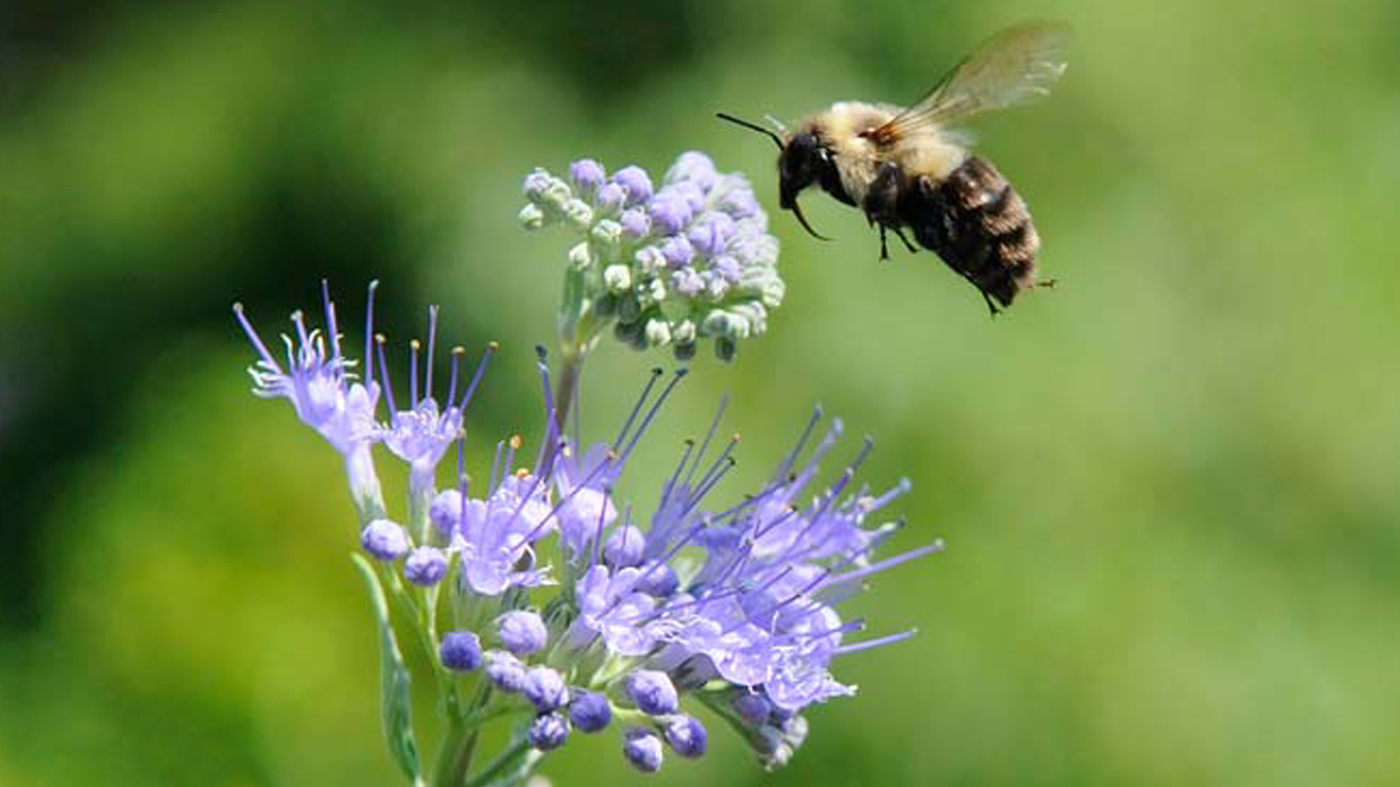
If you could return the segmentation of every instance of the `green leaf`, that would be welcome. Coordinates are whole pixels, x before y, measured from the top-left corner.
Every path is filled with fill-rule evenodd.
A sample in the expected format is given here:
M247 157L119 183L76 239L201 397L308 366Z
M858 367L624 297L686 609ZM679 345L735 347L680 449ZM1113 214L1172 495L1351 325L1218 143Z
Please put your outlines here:
M378 622L381 636L381 708L384 735L392 756L401 769L414 785L421 784L421 766L413 733L410 692L411 677L398 646L392 627L387 599L374 567L361 555L355 554L351 558L365 579Z

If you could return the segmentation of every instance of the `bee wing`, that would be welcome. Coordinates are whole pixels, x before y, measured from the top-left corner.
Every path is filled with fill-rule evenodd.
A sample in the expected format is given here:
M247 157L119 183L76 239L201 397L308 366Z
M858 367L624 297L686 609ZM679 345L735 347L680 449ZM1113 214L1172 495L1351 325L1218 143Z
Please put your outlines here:
M954 68L923 98L874 131L871 136L889 141L932 126L943 126L985 111L1003 108L1047 95L1050 87L1066 69L1065 51L1073 34L1067 25L1048 22L1030 22L1008 28L992 36Z

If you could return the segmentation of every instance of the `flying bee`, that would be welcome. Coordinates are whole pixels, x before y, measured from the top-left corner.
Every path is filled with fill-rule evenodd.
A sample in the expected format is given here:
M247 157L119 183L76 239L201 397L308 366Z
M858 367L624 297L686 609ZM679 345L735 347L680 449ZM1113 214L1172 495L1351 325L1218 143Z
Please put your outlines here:
M1053 286L1053 280L1037 281L1037 253L1041 244L1025 202L992 163L970 152L971 137L951 127L981 112L1008 107L1046 94L1066 67L1064 53L1070 38L1069 28L1055 23L1026 23L998 32L955 67L918 102L908 107L843 100L787 129L778 124L777 132L720 112L720 118L768 135L779 145L780 208L791 210L804 229L815 237L828 241L810 226L796 198L805 189L814 184L842 203L861 209L872 226L879 225L882 261L889 258L885 234L892 231L912 253L917 250L903 232L909 228L918 244L936 253L947 265L979 289L993 315L1031 286Z

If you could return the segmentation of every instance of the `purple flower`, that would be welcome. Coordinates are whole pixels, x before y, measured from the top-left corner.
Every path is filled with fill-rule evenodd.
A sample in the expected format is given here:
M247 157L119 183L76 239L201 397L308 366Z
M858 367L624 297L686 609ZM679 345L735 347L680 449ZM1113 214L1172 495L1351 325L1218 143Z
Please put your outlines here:
M641 573L637 568L625 568L613 574L604 565L593 565L580 580L576 588L576 597L580 614L570 633L571 641L586 646L595 637L601 637L611 651L624 656L642 656L649 652L658 641L660 630L646 625L656 605L652 597L636 589Z
M399 524L386 519L377 519L370 522L361 532L361 543L366 552L377 559L387 561L397 560L407 553L411 546L407 533Z
M653 194L653 187L650 177L644 169L636 166L627 166L617 171L613 177L613 182L625 189L627 193L627 205L632 206L647 202Z
M551 751L564 745L569 735L569 722L564 716L558 713L546 713L537 717L531 726L528 735L531 745L541 751Z
M627 731L624 737L623 752L629 763L644 773L653 773L660 770L663 758L663 751L661 739L652 731L639 728L634 728Z
M683 236L674 236L666 239L661 245L661 252L668 265L673 268L681 268L687 266L694 257L694 251L690 242Z
M448 567L448 556L440 549L430 546L421 546L414 549L409 555L404 565L404 574L406 579L413 584L421 586L431 586L437 584L446 574Z
M635 566L641 563L645 549L645 537L640 529L631 525L626 525L612 532L604 547L603 555L608 566L615 570Z
M666 175L667 181L679 181L692 183L704 191L708 191L716 185L720 177L712 160L704 152L690 151L681 154Z
M588 544L617 518L617 509L611 499L609 490L622 468L608 444L595 444L580 458L569 446L556 463L554 479L560 498L557 515L561 537L571 556L577 558L584 554Z
M627 695L639 710L649 715L663 715L675 713L679 707L679 696L673 683L665 672L653 670L639 670L631 673L624 679L624 687Z
M688 758L700 758L707 752L708 734L704 726L698 719L688 716L680 716L667 724L664 731L667 741L678 755Z
M651 222L647 213L639 208L630 208L622 212L618 220L627 236L634 240L645 237L651 232Z
M603 730L610 724L612 717L612 709L607 697L599 693L587 692L577 692L569 705L569 719L574 727L585 733L595 733Z
M443 637L439 646L439 658L444 667L455 671L473 671L480 667L483 657L479 639L476 634L469 631L455 631L447 634Z
M512 653L518 656L530 655L542 649L548 641L548 631L541 617L536 612L525 610L514 610L502 616L498 625L498 632L501 643Z
M522 692L527 684L527 673L520 661L507 652L494 650L485 652L486 675L496 689L506 694L517 694Z
M602 165L591 159L584 158L575 162L570 167L570 177L575 187L585 194L591 194L601 186L606 178L606 174Z
M772 710L772 706L761 694L755 693L743 692L736 697L733 703L734 710L742 719L751 725L756 727L768 723Z
M535 666L527 671L524 685L522 690L527 699L542 713L548 713L564 706L568 703L569 693L562 677L556 670L545 666Z
M259 360L248 371L254 382L254 395L265 398L286 398L292 403L299 418L318 432L343 456L380 438L374 418L380 388L371 380L361 385L351 371L357 364L342 354L334 304L329 297L329 289L322 283L327 334L308 329L300 310L292 315L296 338L282 336L286 351L284 365L277 360L263 343L239 304L234 305L235 316L259 355ZM367 322L366 332L372 331L372 322Z
M665 236L682 232L694 214L694 209L688 201L681 196L662 192L656 195L648 204L648 215L651 221L653 234Z

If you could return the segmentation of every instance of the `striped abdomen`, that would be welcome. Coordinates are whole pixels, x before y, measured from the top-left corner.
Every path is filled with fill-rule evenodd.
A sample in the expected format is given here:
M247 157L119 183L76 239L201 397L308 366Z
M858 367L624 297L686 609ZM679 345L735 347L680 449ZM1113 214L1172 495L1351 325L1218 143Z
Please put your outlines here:
M1003 306L1010 306L1019 292L1035 285L1039 240L1026 204L993 165L978 156L971 156L939 183L925 176L917 178L899 199L899 218L911 228L920 244L936 253L953 269L973 283L982 293Z

